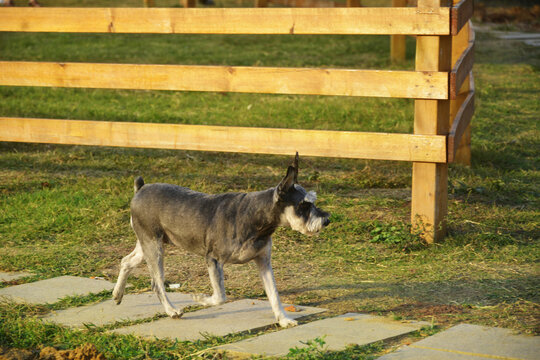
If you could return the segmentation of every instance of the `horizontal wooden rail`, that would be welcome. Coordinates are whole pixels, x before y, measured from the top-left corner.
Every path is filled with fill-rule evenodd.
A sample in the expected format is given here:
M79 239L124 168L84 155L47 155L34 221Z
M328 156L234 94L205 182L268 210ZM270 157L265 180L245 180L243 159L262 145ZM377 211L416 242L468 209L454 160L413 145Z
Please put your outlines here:
M473 0L462 0L456 5L451 8L451 35L456 36L467 22L470 20L473 14Z
M469 39L468 46L463 52L454 65L450 74L450 81L449 85L450 99L455 100L460 88L463 84L469 74L472 70L474 63L475 33L471 26L469 33L470 34Z
M306 156L317 156L424 162L446 162L446 136L353 132L339 131L282 129L168 124L94 121L17 118L9 118L1 117L0 122L0 141L108 146L194 150L275 154L291 154L297 151Z
M268 3L276 4L277 5L290 7L311 8L330 8L341 7L345 7L348 5L345 3L336 1L328 0L268 0Z
M448 99L448 73L442 72L389 71L303 68L246 67L216 66L150 65L116 64L32 62L14 62L0 61L0 85L13 86L30 86L160 90L202 91L315 95L365 96L432 99Z
M31 32L119 33L144 33L221 34L373 34L388 35L399 34L422 35L450 35L450 8L442 8L436 13L420 13L414 8L327 8L323 9L311 8L228 8L212 9L186 8L180 9L158 8L35 8L8 7L0 9L0 31Z
M469 84L469 92L457 95L463 99L456 99L459 101L461 100L461 105L453 121L448 138L448 162L454 162L457 151L463 135L465 131L471 122L475 107L475 91L472 71L469 75L470 86Z

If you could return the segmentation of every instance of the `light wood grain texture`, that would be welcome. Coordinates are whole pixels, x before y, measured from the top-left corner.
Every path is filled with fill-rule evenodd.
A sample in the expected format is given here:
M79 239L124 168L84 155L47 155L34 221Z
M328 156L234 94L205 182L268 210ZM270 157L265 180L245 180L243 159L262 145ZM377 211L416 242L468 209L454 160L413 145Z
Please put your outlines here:
M391 61L396 62L401 62L405 61L406 55L406 35L391 35L390 40L390 55Z
M348 158L360 158L386 160L446 162L446 137L405 134L372 133L337 131L280 129L168 124L91 121L47 119L12 118L0 118L0 141L131 147L194 150L274 154L293 154L297 151L306 156L318 156Z
M272 3L272 4L290 7L294 7L296 8L300 7L309 8L323 8L344 7L348 6L344 3L337 2L329 0L269 0L268 2Z
M469 21L456 36L452 36L452 58L453 68L465 50L469 47L471 38L474 40L474 35L471 22ZM457 151L453 157L453 162L469 166L471 165L471 127L469 125L462 134L458 146ZM450 110L450 124L451 126L461 106L466 99L470 90L474 90L474 83L471 72L471 75L466 78L458 92L456 99L451 101Z
M323 9L311 8L189 8L178 9L168 8L39 8L5 7L0 9L0 31L45 32L120 33L173 33L196 34L200 33L215 34L384 34L439 35L450 34L450 8L441 8L437 14L417 12L415 8L327 8Z
M454 100L456 97L463 84L466 80L469 74L472 70L474 63L474 48L475 44L474 31L470 30L472 31L468 31L469 37L468 45L463 51L453 66L452 70L450 73L450 99ZM461 45L456 41L454 41L457 47ZM453 53L453 58L455 53Z
M451 9L451 34L454 36L458 34L464 26L468 23L472 16L474 11L473 4L473 0L465 0L457 1L453 0L454 5Z
M240 67L218 66L148 65L113 64L22 62L10 62L0 61L0 85L21 86L36 86L164 90L201 91L288 94L359 96L444 99L448 97L448 74L443 72L386 71L302 68Z
M421 13L434 14L438 13L441 9L440 4L442 0L418 0L417 3L417 11Z
M391 35L390 40L390 55L391 61L396 62L401 62L405 60L406 52L406 35ZM408 0L392 0L392 7L406 7Z
M422 236L429 243L442 239L446 233L446 227L448 176L448 164L443 164L413 162L412 194L411 219L414 228L422 230ZM416 52L416 71L451 71L451 51L452 41L450 36L418 36ZM449 100L415 100L414 134L448 135L449 127ZM429 0L418 0L418 7L419 11L436 13L441 10L437 1Z
M461 101L461 105L454 119L449 133L448 142L448 161L452 162L456 161L456 155L463 137L466 132L466 130L470 128L470 124L474 113L475 105L474 101L475 97L475 93L474 89L470 89L468 93L459 95L465 99ZM472 80L472 73L471 78Z

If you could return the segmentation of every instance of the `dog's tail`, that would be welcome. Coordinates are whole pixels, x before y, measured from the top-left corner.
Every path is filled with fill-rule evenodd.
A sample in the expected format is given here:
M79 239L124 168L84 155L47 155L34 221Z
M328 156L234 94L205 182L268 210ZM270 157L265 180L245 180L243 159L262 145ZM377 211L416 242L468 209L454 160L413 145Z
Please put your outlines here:
M140 176L134 180L134 192L137 193L144 185L145 184L143 178Z

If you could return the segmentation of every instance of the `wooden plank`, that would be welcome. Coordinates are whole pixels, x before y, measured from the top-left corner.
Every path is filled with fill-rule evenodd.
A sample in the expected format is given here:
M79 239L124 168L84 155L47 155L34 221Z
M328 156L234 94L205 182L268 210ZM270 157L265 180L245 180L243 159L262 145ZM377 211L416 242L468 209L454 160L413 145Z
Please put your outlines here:
M474 31L471 30L469 34L470 34L470 38L468 44L468 46L462 53L455 63L450 74L450 82L449 87L450 95L450 99L454 100L456 97L460 88L461 88L467 77L472 70L474 63L474 48L475 44Z
M473 0L461 0L451 8L451 34L454 36L458 34L464 25L468 23L468 22L472 17L474 9Z
M471 90L466 96L461 106L456 115L449 133L448 140L448 161L453 163L456 159L456 156L462 137L469 126L471 122L475 107L474 98L475 100L475 91Z
M324 0L270 0L269 2L273 4L290 7L326 8L340 7L344 7L347 5L343 3L338 3L334 1Z
M406 54L406 35L390 35L390 55L391 61L396 62L401 62L405 60ZM392 7L403 7L407 6L407 0L392 0Z
M450 95L450 99L455 100L459 90L467 78L469 74L472 70L474 63L474 43L472 43L463 53L450 73L450 83L449 87Z
M183 0L181 1L184 8L195 8L196 6L196 0Z
M277 154L293 154L297 151L306 156L317 156L387 160L446 162L446 136L352 132L340 131L282 129L167 124L68 120L48 119L10 118L0 118L0 141L131 147L214 151Z
M469 45L470 40L475 38L474 37L471 21L465 25L457 35L452 37L452 63L454 67L458 60ZM453 157L453 162L468 166L471 166L471 128L469 125L465 130L459 143L457 151ZM451 100L450 111L451 126L461 106L466 99L469 92L473 87L472 72L469 77L465 79L462 86L459 90L455 100Z
M418 1L417 2L417 11L421 13L432 14L438 13L441 9L440 4L442 0L420 0Z
M247 8L69 8L42 7L38 8L4 7L0 9L0 31L35 32L129 33L238 34L374 34L447 35L450 30L450 8L441 8L438 13L418 13L415 8Z
M422 231L423 238L430 243L437 241L443 238L446 232L447 197L448 189L448 164L425 163L413 162L411 221L414 228ZM451 71L451 49L452 41L450 36L418 36L416 51L416 71ZM449 100L415 100L414 134L447 135L449 128ZM427 13L441 11L437 1L429 0L418 0L418 9Z
M242 67L218 66L150 65L78 63L22 62L12 62L0 61L0 85L17 86L34 86L125 89L168 90L285 94L357 96L443 99L448 98L448 73L440 72L390 71L302 68Z

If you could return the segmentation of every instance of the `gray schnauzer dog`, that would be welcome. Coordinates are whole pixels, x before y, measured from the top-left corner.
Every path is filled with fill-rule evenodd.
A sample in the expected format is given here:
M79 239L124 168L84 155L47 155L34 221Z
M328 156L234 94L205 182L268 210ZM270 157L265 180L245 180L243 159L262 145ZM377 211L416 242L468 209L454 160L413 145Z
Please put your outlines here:
M241 264L254 260L258 267L266 293L277 321L284 327L297 325L296 321L287 316L280 302L271 265L271 236L278 226L287 226L305 235L315 235L329 224L329 213L323 211L315 206L316 192L308 192L297 183L298 169L298 153L278 186L262 191L246 193L228 193L212 195L169 184L145 184L141 176L134 181L135 195L131 203L131 225L138 239L134 250L122 260L118 279L113 292L113 297L117 304L121 303L127 279L132 270L144 260L147 262L152 279L152 288L163 305L167 314L173 318L180 318L183 313L172 305L165 292L163 262L163 243L172 243L190 252L201 255L206 259L213 292L212 296L194 295L194 300L204 305L217 305L226 302L223 273L223 265L227 263Z

